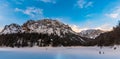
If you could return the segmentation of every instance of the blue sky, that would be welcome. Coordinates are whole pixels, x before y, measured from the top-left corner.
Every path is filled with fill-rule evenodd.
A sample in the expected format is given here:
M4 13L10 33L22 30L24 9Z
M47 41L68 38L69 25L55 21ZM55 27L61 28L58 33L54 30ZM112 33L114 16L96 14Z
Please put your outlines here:
M21 25L22 24L28 20L30 19L37 20L45 18L57 19L60 20L60 21L70 25L76 32L78 32L84 29L91 29L95 28L96 29L109 30L114 26L118 23L117 22L120 18L120 0L0 0L0 29L3 29L4 26L12 23L16 23Z

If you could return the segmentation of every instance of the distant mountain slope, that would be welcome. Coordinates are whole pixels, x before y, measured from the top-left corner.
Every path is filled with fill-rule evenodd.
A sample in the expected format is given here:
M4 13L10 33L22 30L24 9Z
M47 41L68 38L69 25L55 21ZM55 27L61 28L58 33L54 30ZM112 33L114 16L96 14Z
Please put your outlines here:
M95 39L97 37L102 33L104 32L101 30L91 29L87 29L89 30L84 30L79 33L78 34L83 37Z

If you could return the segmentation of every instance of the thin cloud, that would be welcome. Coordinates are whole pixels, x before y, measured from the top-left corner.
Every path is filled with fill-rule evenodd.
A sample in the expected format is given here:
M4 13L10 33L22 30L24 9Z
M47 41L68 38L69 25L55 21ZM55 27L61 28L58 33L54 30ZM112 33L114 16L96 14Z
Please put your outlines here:
M51 3L55 4L56 2L56 0L38 0L45 3Z
M24 4L22 3L26 0L11 0L17 4Z
M104 24L94 29L99 29L105 31L111 31L113 29L110 24Z
M76 4L74 4L80 8L85 8L92 7L93 6L93 2L91 1L82 0L78 0Z
M107 17L114 19L116 19L120 17L120 8L115 8L114 10L109 13L105 14Z
M106 14L106 16L107 16L114 19L118 18L119 14L120 13L113 13L109 14Z
M0 8L5 8L9 7L9 2L2 2L1 0L0 4Z
M88 2L85 6L85 8L90 7L94 6L93 5L93 2L89 1L91 2Z
M43 9L32 7L27 7L27 8L23 10L24 9L15 8L15 11L18 12L22 12L22 13L27 15L31 17L32 18L39 18L37 17L42 18L43 16Z

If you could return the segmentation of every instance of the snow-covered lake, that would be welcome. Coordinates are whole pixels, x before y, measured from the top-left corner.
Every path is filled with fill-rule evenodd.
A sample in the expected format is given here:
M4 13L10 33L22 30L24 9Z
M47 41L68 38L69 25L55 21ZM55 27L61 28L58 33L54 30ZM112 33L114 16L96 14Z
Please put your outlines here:
M39 48L36 47L32 48L0 48L0 59L120 59L120 49L118 46L116 50L114 50L114 48L109 47L105 47L101 49L98 47L54 47L56 48L52 47L41 47Z

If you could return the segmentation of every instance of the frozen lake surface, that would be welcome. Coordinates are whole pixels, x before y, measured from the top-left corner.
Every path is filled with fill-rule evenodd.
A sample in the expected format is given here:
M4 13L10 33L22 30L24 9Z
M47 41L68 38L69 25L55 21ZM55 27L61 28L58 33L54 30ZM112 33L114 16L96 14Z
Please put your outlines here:
M36 47L32 48L0 48L0 59L120 59L120 49L118 46L116 50L114 50L114 48L109 47L105 47L101 49L98 47L59 47L55 48L51 47L43 47L37 48L39 47Z

